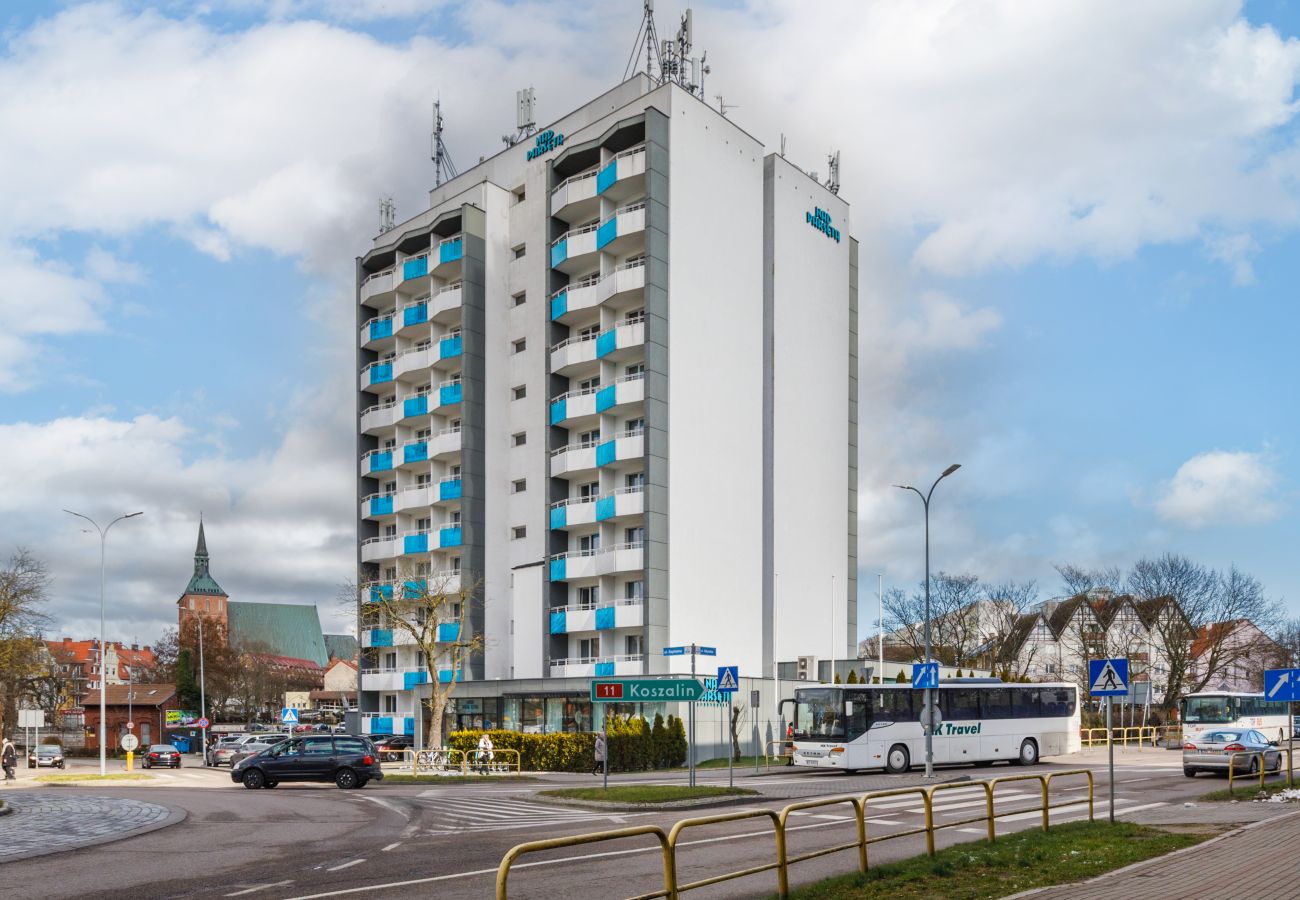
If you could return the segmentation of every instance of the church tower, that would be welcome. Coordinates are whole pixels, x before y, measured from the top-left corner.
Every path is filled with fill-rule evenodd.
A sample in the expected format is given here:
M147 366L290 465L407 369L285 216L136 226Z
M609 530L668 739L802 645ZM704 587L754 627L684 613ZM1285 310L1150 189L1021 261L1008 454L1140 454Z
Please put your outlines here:
M194 572L185 590L178 601L179 613L179 624L183 628L188 619L200 616L210 621L218 622L224 631L228 629L228 596L211 575L209 569L209 555L207 550L203 523L201 517L194 560Z

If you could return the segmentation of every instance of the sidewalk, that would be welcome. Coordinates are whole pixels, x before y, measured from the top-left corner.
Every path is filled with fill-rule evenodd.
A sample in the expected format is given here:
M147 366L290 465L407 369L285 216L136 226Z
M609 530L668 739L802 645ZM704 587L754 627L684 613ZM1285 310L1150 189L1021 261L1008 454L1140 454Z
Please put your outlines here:
M1190 848L1121 869L1082 883L1029 891L1016 896L1038 900L1110 900L1117 897L1140 897L1145 899L1237 896L1300 897L1300 867L1294 854L1300 843L1300 811L1257 822Z

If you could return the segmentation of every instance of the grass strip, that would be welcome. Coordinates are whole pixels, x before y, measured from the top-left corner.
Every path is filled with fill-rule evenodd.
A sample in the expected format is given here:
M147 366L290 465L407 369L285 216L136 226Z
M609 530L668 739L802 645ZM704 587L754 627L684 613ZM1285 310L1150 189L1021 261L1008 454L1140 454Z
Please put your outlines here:
M728 769L728 763L727 758L723 757L696 762L696 769ZM755 765L755 758L751 756L742 756L740 760L736 761L732 764L736 770L753 769ZM763 766L765 758L759 755L758 760L759 767ZM778 760L777 765L783 765L785 761L773 758Z
M382 784L418 784L431 785L500 782L512 783L525 782L534 782L539 779L529 776L499 775L495 776L489 775L433 775L391 774L385 773Z
M791 892L794 900L921 900L990 900L1033 888L1075 882L1198 843L1210 835L1174 833L1130 823L1078 822L1052 827L1049 832L1033 829L998 838L995 843L980 842L966 843L939 850L934 857L922 856L869 868L868 873L834 878Z
M705 798L754 795L758 792L749 789L712 786L662 785L620 785L604 789L599 787L558 789L538 792L545 796L567 799L624 803L660 803Z
M1237 800L1245 801L1257 799L1261 791L1270 796L1289 789L1285 781L1268 783L1261 789L1257 781L1252 782L1247 786L1238 787L1234 778L1234 788L1230 791L1226 788L1208 793L1200 797L1200 801L1211 802Z
M140 773L112 773L103 775L89 774L64 774L39 776L33 779L34 782L46 784L71 784L94 783L113 781L149 781L154 780L152 775Z

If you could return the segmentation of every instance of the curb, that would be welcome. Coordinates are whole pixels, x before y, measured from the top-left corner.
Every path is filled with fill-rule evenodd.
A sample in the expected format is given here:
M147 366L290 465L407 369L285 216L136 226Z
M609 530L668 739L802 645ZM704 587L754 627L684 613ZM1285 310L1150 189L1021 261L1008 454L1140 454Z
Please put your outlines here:
M1128 865L1082 881L1064 883L1034 888L1002 898L1002 900L1018 900L1043 895L1054 889L1097 884L1137 869L1169 860L1183 855L1202 850L1216 843L1264 825L1276 824L1278 821L1300 817L1300 810L1253 822L1229 831L1203 842L1175 851Z
M670 801L659 803L621 803L602 801L590 801L542 796L534 793L529 799L536 802L551 805L594 810L624 812L637 812L745 805L761 802L765 799L761 794L711 797Z

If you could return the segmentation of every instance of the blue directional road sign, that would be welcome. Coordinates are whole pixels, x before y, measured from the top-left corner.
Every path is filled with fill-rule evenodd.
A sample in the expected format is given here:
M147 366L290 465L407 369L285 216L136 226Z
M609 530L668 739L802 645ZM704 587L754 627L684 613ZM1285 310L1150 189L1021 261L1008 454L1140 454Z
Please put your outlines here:
M1264 674L1264 697L1265 701L1284 702L1300 700L1300 668L1266 670Z
M1090 695L1095 696L1124 696L1128 694L1129 686L1129 676L1128 661L1125 657L1113 659L1097 659L1089 660L1089 675Z
M926 663L917 663L912 665L912 685L913 689L937 688L939 680L939 665L936 661Z
M715 690L720 693L730 693L735 692L738 688L738 666L724 666L718 668L717 678L717 682Z
M283 725L295 725L299 724L299 720L298 709L286 707L281 709L280 720Z
M683 646L677 646L673 647L663 647L663 656L680 656L686 654L687 648Z
M697 650L700 655L709 656L716 656L716 647L698 646Z

